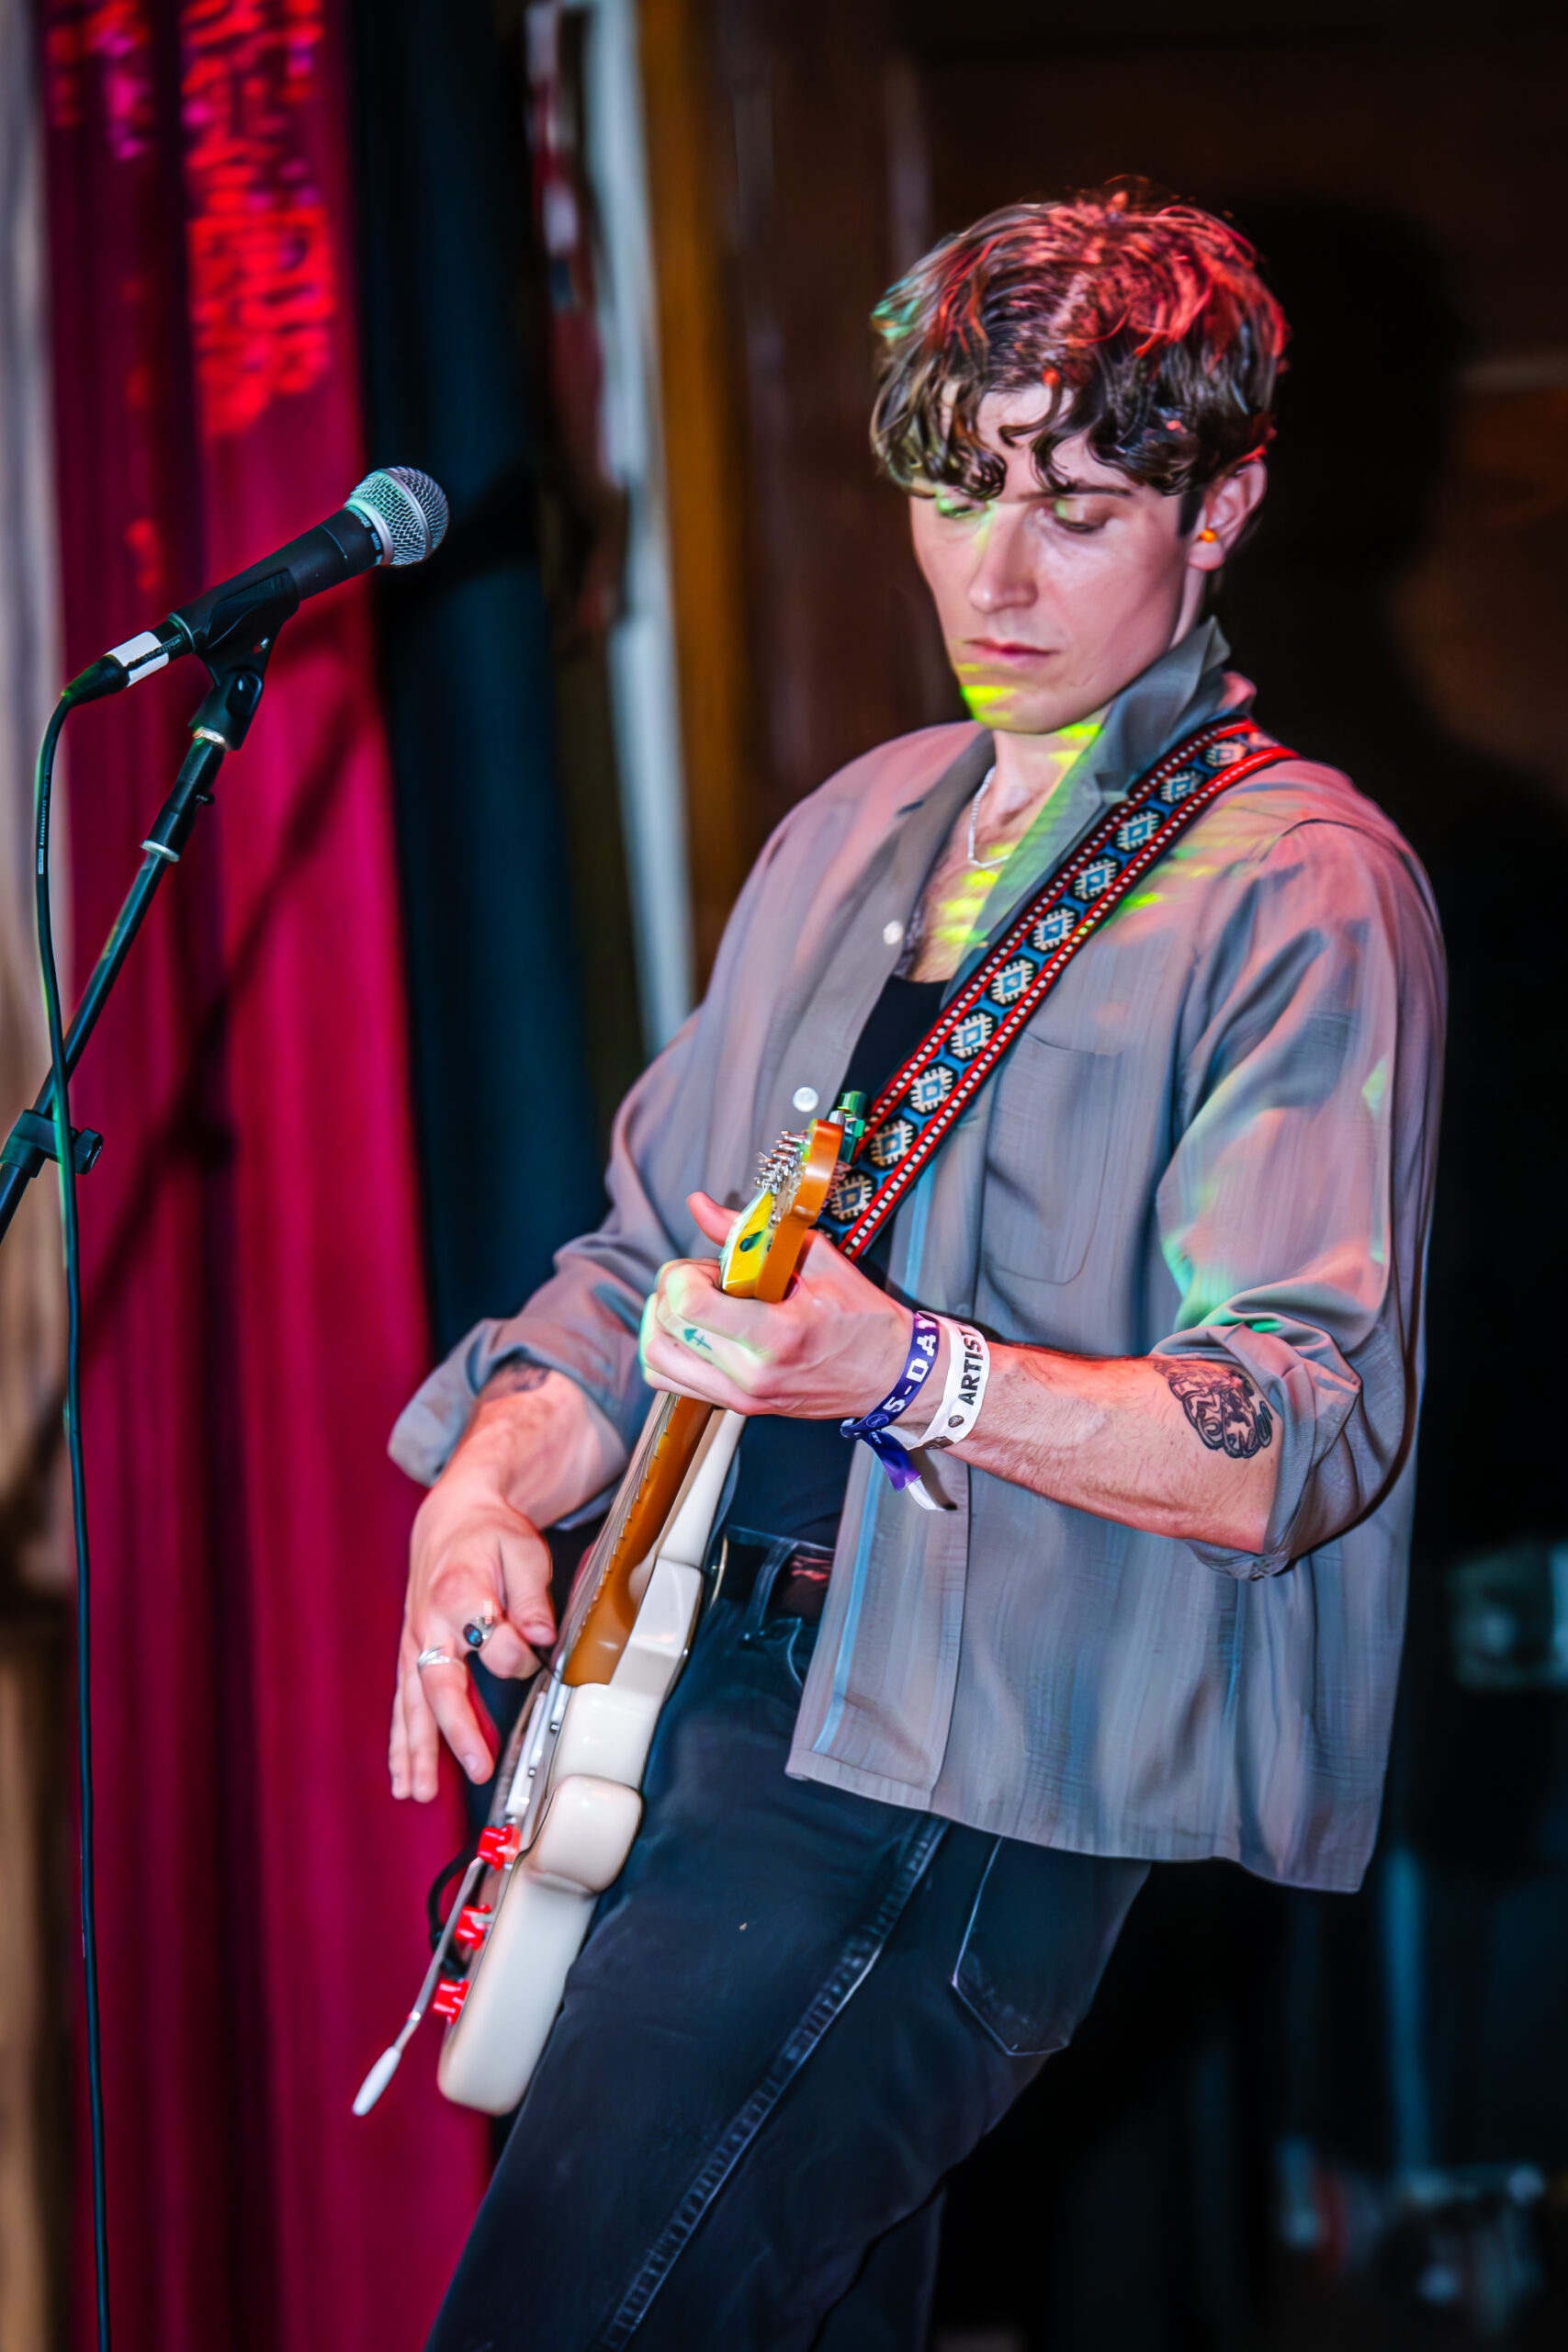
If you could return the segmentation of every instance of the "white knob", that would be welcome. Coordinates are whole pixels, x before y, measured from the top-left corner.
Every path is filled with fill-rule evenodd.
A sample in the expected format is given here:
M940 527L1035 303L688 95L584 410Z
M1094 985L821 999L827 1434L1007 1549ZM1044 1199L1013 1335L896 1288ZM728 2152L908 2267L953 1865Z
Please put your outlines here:
M890 947L898 946L905 935L905 927L900 922L894 920L885 924L882 934L884 944Z
M795 1090L792 1097L793 1107L799 1113L809 1114L817 1110L819 1100L818 1091L808 1085L803 1085Z

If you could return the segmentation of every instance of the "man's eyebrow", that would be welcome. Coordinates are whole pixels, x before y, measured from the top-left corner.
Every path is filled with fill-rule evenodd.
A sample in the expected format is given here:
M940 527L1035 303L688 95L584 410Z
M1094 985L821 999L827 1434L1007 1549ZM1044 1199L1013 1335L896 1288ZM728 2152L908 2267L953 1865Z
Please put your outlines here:
M1135 495L1134 488L1071 481L1062 484L1046 486L1031 495L1043 499L1056 500L1073 496L1093 497L1098 496L1130 499Z

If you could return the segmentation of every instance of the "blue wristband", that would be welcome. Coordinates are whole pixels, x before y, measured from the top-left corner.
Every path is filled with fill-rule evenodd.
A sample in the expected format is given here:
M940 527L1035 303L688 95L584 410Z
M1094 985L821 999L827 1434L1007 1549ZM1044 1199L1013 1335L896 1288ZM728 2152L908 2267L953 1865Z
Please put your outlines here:
M907 1410L931 1373L941 1351L941 1326L935 1317L915 1308L910 1343L901 1375L886 1397L863 1416L840 1422L840 1433L846 1440L863 1440L877 1456L896 1489L911 1486L919 1475L906 1449L888 1433L889 1425Z

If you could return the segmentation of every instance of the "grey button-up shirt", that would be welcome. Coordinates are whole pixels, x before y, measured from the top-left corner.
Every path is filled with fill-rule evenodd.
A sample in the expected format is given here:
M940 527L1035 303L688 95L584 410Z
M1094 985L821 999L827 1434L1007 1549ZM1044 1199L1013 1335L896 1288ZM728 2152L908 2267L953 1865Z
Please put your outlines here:
M1397 831L1337 773L1295 759L1243 781L1206 811L1068 969L898 1213L890 1278L910 1300L974 1318L997 1340L1095 1355L1205 1354L1242 1364L1274 1413L1280 1483L1263 1553L1247 1556L1121 1526L938 1456L948 1511L918 1510L857 1446L826 1611L800 1710L790 1771L1017 1838L1100 1854L1180 1860L1223 1854L1287 1883L1353 1888L1374 1840L1402 1634L1422 1346L1420 1304L1438 1116L1445 973L1427 883ZM438 1474L493 1368L519 1353L576 1378L630 1442L649 1402L636 1357L640 1308L665 1259L705 1251L684 1204L697 1184L737 1204L802 1086L831 1101L947 832L990 762L990 737L959 724L905 737L856 761L791 813L765 848L728 924L706 1001L631 1092L616 1122L605 1224L559 1253L556 1273L513 1317L479 1324L417 1394L393 1432L393 1456L420 1478ZM994 931L1154 758L1215 709L1251 705L1212 624L1193 632L1127 689L1007 869L986 917Z

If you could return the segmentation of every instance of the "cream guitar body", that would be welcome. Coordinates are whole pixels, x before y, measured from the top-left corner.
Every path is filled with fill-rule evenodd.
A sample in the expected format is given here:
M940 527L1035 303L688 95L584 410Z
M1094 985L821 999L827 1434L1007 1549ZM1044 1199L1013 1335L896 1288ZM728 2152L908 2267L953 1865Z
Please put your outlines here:
M744 1419L682 1396L663 1396L653 1407L602 1532L581 1570L551 1670L536 1679L498 1769L490 1822L466 1868L419 1994L398 2038L371 2069L354 2103L357 2114L375 2105L427 2010L448 2020L437 2072L441 2089L451 2099L489 2113L504 2114L522 2098L546 2041L598 1898L621 1872L641 1821L641 1778L660 1713L690 1647L704 1594L705 1553ZM784 1136L764 1163L760 1191L735 1222L720 1264L726 1292L775 1301L784 1295L831 1183L845 1141L859 1132L859 1097L848 1097L833 1120L815 1122L806 1136Z
M545 2043L597 1899L621 1872L641 1821L641 1777L658 1720L690 1646L703 1594L703 1564L720 1496L744 1421L739 1415L723 1413L712 1418L667 1533L647 1572L632 1631L610 1679L570 1688L555 1672L537 1690L525 1714L514 1770L502 1806L502 1823L524 1841L514 1858L489 1870L469 1916L479 1930L461 2001L448 2028L438 2065L439 2086L449 2099L492 2113L505 2113L520 2099Z

